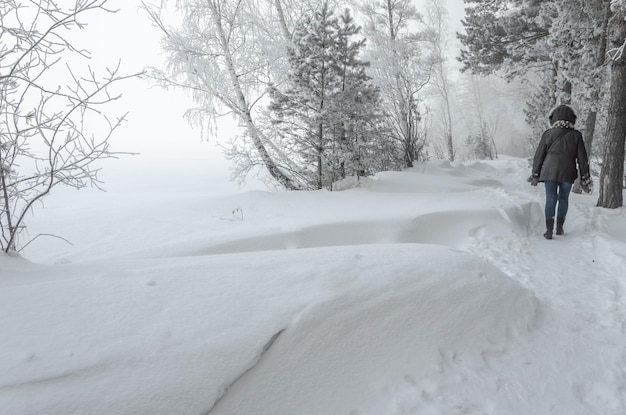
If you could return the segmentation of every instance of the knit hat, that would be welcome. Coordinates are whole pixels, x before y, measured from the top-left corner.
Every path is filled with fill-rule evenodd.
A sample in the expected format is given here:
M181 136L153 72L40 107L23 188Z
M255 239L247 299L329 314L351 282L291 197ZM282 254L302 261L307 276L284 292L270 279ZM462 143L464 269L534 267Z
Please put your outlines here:
M552 110L549 115L549 121L551 125L558 121L566 121L574 125L577 117L574 111L570 106L566 105L559 105Z

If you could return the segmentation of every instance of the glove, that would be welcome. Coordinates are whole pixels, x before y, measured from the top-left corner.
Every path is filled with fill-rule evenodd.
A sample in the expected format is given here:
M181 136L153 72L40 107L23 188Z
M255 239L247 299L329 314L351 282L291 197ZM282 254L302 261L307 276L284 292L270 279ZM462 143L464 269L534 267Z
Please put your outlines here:
M585 174L584 176L583 174L580 180L580 184L582 189L585 193L589 194L592 192L593 184L592 180L589 174Z
M537 174L532 174L532 175L528 177L527 181L533 186L537 186L538 182L539 175Z

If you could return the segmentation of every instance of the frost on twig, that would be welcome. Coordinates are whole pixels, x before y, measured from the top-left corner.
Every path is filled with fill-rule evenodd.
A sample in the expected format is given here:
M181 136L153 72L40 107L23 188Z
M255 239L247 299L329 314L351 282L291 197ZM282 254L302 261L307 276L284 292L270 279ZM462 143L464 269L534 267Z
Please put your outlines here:
M616 61L621 60L624 56L624 52L626 48L626 39L625 39L621 46L617 48L612 49L607 52L611 60Z
M91 67L80 69L77 64L89 58L89 51L75 48L70 41L69 31L85 27L80 21L84 14L97 11L115 12L105 8L106 0L86 0L77 2L73 8L64 8L52 2L42 0L26 2L7 0L0 3L0 249L5 252L17 251L18 237L25 228L25 216L56 187L61 185L79 188L89 186L100 188L101 183L98 177L100 160L118 157L121 153L112 151L109 146L109 139L125 120L125 116L111 117L106 115L107 104L118 100L120 96L112 85L139 74L125 75L120 73L120 64L99 77Z

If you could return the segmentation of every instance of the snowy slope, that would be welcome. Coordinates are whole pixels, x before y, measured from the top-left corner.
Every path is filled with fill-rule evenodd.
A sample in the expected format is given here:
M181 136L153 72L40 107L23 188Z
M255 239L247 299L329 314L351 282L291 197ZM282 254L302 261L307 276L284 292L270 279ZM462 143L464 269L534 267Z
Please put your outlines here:
M549 241L542 239L542 189L526 185L527 161L508 157L492 162L456 163L433 161L403 172L387 172L361 182L360 187L338 192L281 192L249 191L215 195L206 191L202 175L195 175L173 191L155 186L130 186L127 181L104 194L67 194L52 200L30 220L30 232L57 234L73 242L73 247L58 239L39 239L24 251L25 258L0 257L0 414L369 414L626 414L626 222L622 209L610 211L594 207L596 196L572 195L565 236Z

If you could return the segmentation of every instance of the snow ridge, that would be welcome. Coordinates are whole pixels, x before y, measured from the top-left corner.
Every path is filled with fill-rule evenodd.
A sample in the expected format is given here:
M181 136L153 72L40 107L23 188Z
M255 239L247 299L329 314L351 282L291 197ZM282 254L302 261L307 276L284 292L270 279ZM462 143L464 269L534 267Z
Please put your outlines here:
M235 384L254 368L260 361L263 357L266 352L271 348L274 343L278 338L284 331L284 328L274 334L263 347L257 358L252 362L252 365L241 374L239 375L222 390L218 397L215 401L212 406L205 414L206 415L210 414L213 410L219 403L221 400Z

